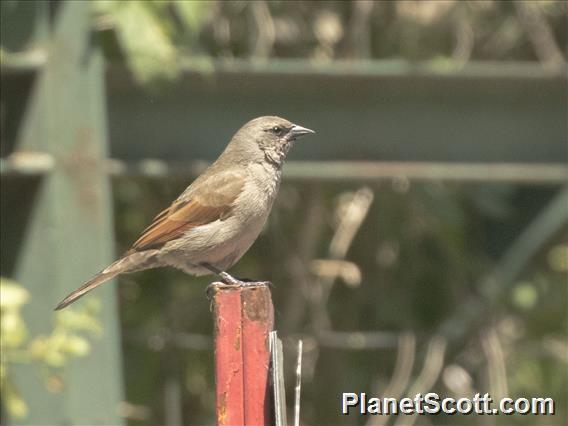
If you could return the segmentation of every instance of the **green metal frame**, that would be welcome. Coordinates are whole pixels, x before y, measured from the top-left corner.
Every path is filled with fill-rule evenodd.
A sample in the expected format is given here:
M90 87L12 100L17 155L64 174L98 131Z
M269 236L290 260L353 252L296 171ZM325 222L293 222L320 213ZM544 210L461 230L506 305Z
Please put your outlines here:
M2 45L6 48L29 47L46 60L41 66L23 73L2 67L2 77L3 105L10 120L2 140L19 152L33 151L44 153L44 158L51 159L50 172L34 177L8 175L2 183L2 272L24 285L31 292L31 300L24 310L24 317L32 335L50 332L55 314L53 308L58 300L88 277L86 271L95 272L113 259L112 211L109 180L103 172L103 160L107 153L104 76L104 64L99 50L90 43L90 7L88 2L70 1L57 4L42 1L32 2L25 1L2 6L2 26L15 26L11 32L2 33ZM122 400L122 377L118 333L119 327L113 286L108 286L99 293L102 300L101 318L105 335L93 341L89 356L69 361L63 372L65 390L58 394L46 391L36 369L27 367L16 369L15 382L29 408L29 416L13 424L42 425L70 424L111 425L123 424L119 414L119 405ZM24 87L29 88L29 96L25 99ZM13 115L12 111L20 111L20 117Z

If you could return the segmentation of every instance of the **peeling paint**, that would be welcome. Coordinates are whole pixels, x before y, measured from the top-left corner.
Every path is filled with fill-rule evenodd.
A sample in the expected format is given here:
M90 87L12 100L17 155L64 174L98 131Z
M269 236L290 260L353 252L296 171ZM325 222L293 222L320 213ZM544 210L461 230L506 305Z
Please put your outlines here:
M270 319L273 315L272 311L271 294L267 285L262 287L250 288L242 292L243 300L243 316L247 319L253 321L259 321L264 322Z
M242 330L242 325L239 325L237 329L237 332L235 338L234 346L236 351L240 351L241 349Z
M227 413L226 407L227 399L227 393L225 392L221 394L220 400L218 406L218 412L217 416L218 424L222 425L226 423Z

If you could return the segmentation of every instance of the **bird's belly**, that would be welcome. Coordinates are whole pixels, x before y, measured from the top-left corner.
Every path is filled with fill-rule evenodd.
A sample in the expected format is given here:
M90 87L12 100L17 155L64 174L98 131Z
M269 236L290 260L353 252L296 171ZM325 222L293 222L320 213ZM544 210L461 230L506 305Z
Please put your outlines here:
M233 266L251 246L258 236L266 220L266 215L262 217L254 218L244 223L238 223L239 217L232 217L224 221L219 220L206 225L196 227L186 232L181 238L168 244L168 248L162 256L163 261L170 265L195 275L203 275L212 273L199 265L207 263L220 270L226 270Z

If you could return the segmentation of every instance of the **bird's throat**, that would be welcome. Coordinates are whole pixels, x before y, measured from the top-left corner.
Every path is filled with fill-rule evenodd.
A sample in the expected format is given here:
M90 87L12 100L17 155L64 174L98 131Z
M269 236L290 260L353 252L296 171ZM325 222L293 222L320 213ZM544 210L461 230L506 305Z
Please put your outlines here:
M292 145L292 141L288 141L290 142L283 143L276 146L265 149L265 157L268 162L272 165L278 169L280 169L282 166Z

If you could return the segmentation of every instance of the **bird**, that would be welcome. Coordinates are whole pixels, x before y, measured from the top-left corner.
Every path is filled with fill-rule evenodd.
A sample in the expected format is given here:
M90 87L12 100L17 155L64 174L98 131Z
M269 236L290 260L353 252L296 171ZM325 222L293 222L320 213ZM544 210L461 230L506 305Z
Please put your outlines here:
M279 189L283 164L291 147L298 138L316 132L277 116L262 116L247 122L234 135L220 156L175 199L170 206L159 213L128 250L118 259L68 295L56 306L55 310L63 309L100 285L119 275L160 267L171 266L194 276L215 274L227 285L242 286L248 284L234 277L227 272L245 253L257 238L267 219Z

